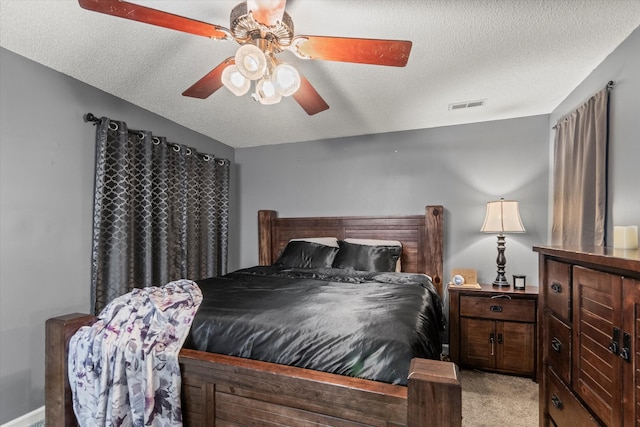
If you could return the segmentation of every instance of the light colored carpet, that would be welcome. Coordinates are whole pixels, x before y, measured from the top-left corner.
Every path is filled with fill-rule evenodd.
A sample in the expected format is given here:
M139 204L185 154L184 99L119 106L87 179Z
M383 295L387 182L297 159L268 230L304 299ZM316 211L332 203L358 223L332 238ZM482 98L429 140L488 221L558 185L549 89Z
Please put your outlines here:
M462 426L467 427L493 427L498 426L521 427L533 427L538 426L538 384L527 378L517 377L477 371L473 370L461 370L460 375L462 387Z

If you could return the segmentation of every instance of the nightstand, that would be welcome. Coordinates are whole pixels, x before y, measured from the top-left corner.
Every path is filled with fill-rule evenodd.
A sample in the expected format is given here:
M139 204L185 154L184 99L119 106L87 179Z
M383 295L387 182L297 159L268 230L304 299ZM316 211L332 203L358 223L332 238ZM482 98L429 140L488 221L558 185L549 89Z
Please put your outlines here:
M530 376L535 382L537 373L536 347L538 287L526 286L525 290L515 290L511 287L496 287L492 285L480 285L480 289L463 287L449 285L450 356L452 361L464 368L474 368L515 375Z

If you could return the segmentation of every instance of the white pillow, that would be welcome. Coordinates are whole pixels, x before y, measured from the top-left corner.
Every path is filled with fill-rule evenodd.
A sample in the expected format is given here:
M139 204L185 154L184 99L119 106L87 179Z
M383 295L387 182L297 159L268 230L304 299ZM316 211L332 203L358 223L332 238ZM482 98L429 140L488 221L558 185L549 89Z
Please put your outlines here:
M291 241L303 241L321 244L322 245L334 247L339 247L338 240L337 238L333 237L320 237L316 238L299 238L289 240Z
M402 242L395 240L368 239L347 238L343 240L349 243L370 246L398 246L402 248ZM401 255L397 260L395 272L402 272L401 263Z

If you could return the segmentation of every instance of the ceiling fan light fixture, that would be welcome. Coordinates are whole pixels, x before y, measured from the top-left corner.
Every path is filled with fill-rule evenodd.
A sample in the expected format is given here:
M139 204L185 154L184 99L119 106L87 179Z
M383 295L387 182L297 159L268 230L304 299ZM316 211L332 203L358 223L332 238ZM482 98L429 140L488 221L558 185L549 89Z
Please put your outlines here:
M267 66L267 59L263 51L255 45L249 44L245 44L238 49L235 56L235 62L238 69L241 74L251 80L256 80L261 78L265 73Z
M233 94L237 96L241 96L245 94L249 91L251 84L250 80L243 76L236 65L230 65L224 69L221 79L225 87L230 90Z
M257 101L264 105L269 105L278 103L281 101L282 95L278 93L275 86L270 78L262 78L257 82L256 86L256 90L253 96Z
M300 87L301 83L300 76L296 68L289 64L281 63L274 68L273 75L273 80L276 91L283 96L292 96Z

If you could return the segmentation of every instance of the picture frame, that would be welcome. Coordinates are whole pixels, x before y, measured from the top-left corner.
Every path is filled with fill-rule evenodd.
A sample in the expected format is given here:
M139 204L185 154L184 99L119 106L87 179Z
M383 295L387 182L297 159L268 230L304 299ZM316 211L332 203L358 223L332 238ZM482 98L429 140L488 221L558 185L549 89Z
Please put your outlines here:
M524 275L513 275L513 285L515 290L524 290L526 286L526 276Z
M450 282L457 286L468 286L479 287L478 282L477 276L477 272L475 269L463 268L453 268L451 272L451 280ZM462 283L456 283L456 276L462 276Z

